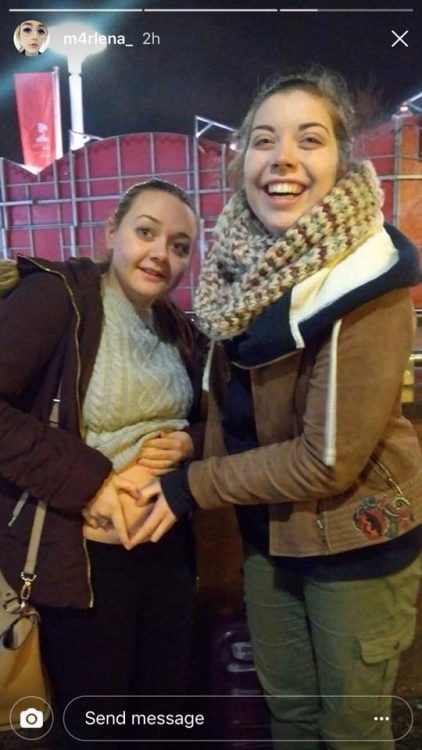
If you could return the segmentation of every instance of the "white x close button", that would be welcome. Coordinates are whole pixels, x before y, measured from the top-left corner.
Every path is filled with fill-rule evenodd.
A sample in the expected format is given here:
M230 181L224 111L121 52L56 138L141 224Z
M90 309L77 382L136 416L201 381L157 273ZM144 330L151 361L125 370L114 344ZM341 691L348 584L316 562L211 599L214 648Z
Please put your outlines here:
M393 30L391 30L391 33L396 37L395 41L391 44L391 47L395 47L398 43L402 43L405 47L409 47L408 43L404 40L404 38L408 33L409 29L405 31L400 34Z

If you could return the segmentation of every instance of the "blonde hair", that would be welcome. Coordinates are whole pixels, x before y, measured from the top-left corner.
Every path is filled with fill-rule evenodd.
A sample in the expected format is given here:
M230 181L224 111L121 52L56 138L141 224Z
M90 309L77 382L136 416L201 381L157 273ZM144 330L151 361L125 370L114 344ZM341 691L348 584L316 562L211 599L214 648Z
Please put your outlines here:
M0 296L1 296L12 290L17 284L19 280L19 276L16 261L12 259L0 259Z
M21 27L26 23L30 21L24 21L16 27L14 32L13 39L14 45L18 52L22 53L24 48L23 47L20 36ZM40 47L39 53L43 53L47 48L49 44L50 40L49 31L46 25L41 22L37 22L46 29L46 38Z

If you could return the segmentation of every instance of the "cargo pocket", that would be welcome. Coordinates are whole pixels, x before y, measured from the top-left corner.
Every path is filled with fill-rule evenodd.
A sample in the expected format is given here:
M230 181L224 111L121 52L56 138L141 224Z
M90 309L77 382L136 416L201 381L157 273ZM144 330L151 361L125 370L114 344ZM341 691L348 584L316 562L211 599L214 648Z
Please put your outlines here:
M358 648L351 675L348 703L352 710L375 710L381 707L384 696L392 696L399 663L400 654L410 646L415 635L416 617L393 632L361 637L358 641ZM366 696L365 699L358 696Z

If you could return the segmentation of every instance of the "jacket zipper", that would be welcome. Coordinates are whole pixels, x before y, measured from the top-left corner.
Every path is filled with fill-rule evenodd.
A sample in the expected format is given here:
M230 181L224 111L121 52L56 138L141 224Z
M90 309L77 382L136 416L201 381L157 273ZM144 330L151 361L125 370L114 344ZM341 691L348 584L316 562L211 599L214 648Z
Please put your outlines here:
M323 539L325 539L325 530L324 525L321 519L319 517L316 522L318 529Z
M325 525L322 519L323 513L321 513L318 509L318 517L316 520L316 524L321 540L325 547L328 547L326 532Z
M39 263L34 258L27 258L28 261L32 263L41 270L59 276L63 281L70 298L72 306L76 315L76 323L74 331L74 339L77 358L76 391L76 399L78 415L78 427L79 437L82 439L81 425L82 421L82 413L79 394L79 386L81 371L80 353L79 349L78 336L81 321L80 316L72 290L65 276L59 272L48 268ZM91 580L91 569L89 557L87 549L85 536L83 539L83 545L86 559L87 571L87 577L90 594L89 608L93 608L94 598Z
M76 324L74 333L75 345L77 357L76 397L77 408L78 412L78 427L79 437L82 437L81 430L81 407L79 395L79 385L81 369L78 336L80 325L80 316L74 297L73 293L64 275L57 271L45 267L32 258L26 258L41 270L59 276L63 281L70 297L76 316Z
M245 370L249 370L251 371L260 369L267 366L271 365L288 358L299 352L303 353L305 347L301 347L294 350L271 360L265 362L261 364L250 366L246 366L234 361L233 360L232 364L240 369Z

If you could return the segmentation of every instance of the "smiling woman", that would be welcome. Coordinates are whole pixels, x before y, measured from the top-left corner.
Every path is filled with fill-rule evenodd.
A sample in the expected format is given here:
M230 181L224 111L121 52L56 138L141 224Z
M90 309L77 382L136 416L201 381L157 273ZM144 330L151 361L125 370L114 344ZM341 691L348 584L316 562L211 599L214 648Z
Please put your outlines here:
M198 503L204 510L235 505L245 549L244 578L247 609L256 666L271 711L273 739L315 750L322 745L339 750L350 740L366 750L372 741L383 741L383 748L394 748L390 722L374 722L374 715L389 716L399 654L411 643L415 628L415 604L420 578L420 551L422 544L422 460L414 429L401 413L400 391L413 340L414 318L408 287L421 281L417 249L395 228L383 225L381 189L372 164L351 159L353 109L343 80L323 70L275 79L258 94L236 136L239 149L234 165L238 187L215 226L215 242L203 265L195 304L199 327L213 339L205 459L171 473L143 490L139 504L158 498L144 526L134 535L134 541L159 533L165 522Z
M293 90L285 92L276 93L265 100L255 116L244 162L244 178L246 197L251 208L270 232L275 234L285 230L306 213L328 193L335 184L339 169L339 152L331 116L323 100L307 92Z
M112 253L112 261L106 278L109 285L132 300L138 308L149 308L155 299L171 291L176 287L189 265L193 247L192 239L196 236L196 220L189 205L182 206L180 199L171 194L160 191L142 191L134 197L129 210L120 221L116 216L109 220L106 231L106 246Z
M105 229L105 243L111 256L102 264L81 257L61 263L21 256L18 262L19 280L0 306L0 410L2 415L0 445L0 568L15 586L21 569L19 538L26 538L34 498L48 498L47 515L41 543L34 597L42 617L42 652L59 711L78 695L181 695L186 691L190 650L194 587L193 551L189 519L183 518L161 542L135 545L130 541L152 509L136 508L137 488L192 457L200 442L201 352L198 331L168 297L188 267L194 248L198 220L185 192L175 185L157 179L133 185L121 198ZM8 523L19 489L27 489L32 497L10 533ZM48 413L60 379L59 427L45 426L40 417ZM12 442L4 436L10 429L16 438ZM64 746L75 747L70 737Z
M160 308L156 303L162 300L177 286L190 264L197 221L189 203L185 201L185 194L174 186L169 190L164 182L153 180L133 186L127 191L114 214L107 222L105 236L110 258L102 278L105 307L105 323L100 347L84 404L84 417L88 428L85 437L87 443L100 449L112 458L120 476L141 488L154 477L149 470L158 468L156 463L149 464L148 459L155 447L166 455L166 441L171 442L170 436L159 438L158 444L150 442L163 433L178 433L176 441L184 441L188 435L180 431L188 425L177 410L187 411L180 402L176 408L171 399L181 398L182 382L179 363L172 344L158 340L154 332L160 324ZM97 414L96 392L103 377L109 366L109 351L115 351L113 373L117 373L117 358L122 336L116 329L115 313L131 306L144 325L140 359L137 353L140 341L131 341L131 358L137 361L136 401L144 416L134 425L136 409L127 392L127 404L120 407L120 430L130 430L130 439L120 436L110 412ZM95 541L113 544L128 542L128 537L122 537L121 515L111 519L110 509L104 509L100 497L92 502L84 512L86 520L84 531L85 537ZM132 497L122 491L120 500L129 537L142 524L145 514L135 507ZM128 387L125 363L120 360L122 382L119 387ZM109 372L107 389L113 399L113 375ZM138 453L147 466L137 463ZM106 526L103 521L108 518L113 521ZM169 334L162 331L163 338L169 338ZM143 361L148 351L148 363ZM162 380L159 392L154 392ZM145 443L147 435L151 440Z
M35 56L42 53L47 49L49 42L49 34L46 25L40 21L32 19L22 22L15 30L13 40L16 48L20 53L26 56Z

